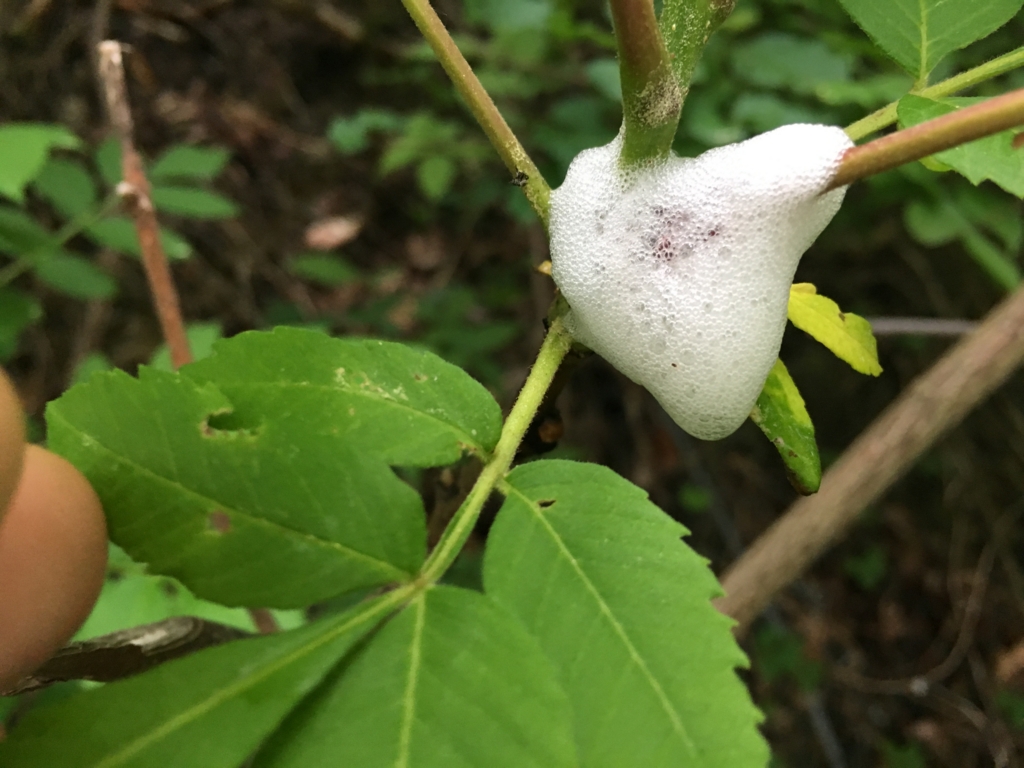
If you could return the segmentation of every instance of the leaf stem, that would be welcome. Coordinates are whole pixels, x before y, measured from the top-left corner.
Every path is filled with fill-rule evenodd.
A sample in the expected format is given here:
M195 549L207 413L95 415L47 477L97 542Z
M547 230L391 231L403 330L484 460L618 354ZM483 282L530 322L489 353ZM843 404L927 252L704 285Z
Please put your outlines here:
M623 145L621 161L626 166L668 155L678 125L682 101L682 91L671 66L671 60L656 19L652 0L611 0L610 4L619 55L619 63L623 97Z
M672 67L681 90L682 100L685 100L696 65L711 34L732 12L736 0L664 0L659 23L662 35L669 53Z
M1018 89L978 104L973 105L849 149L844 155L839 169L827 189L834 189L867 177L931 155L938 152L1024 124L1024 89Z
M522 180L524 193L546 228L548 224L550 187L498 110L495 104L478 79L428 0L402 0L404 6L436 55L439 61L509 171L517 181Z
M1014 50L941 82L920 90L915 94L929 98L940 98L954 94L1011 71L1024 65L1024 46ZM897 100L849 125L845 130L852 140L857 141L897 122Z
M469 494L455 515L423 567L418 581L429 584L438 581L455 560L469 536L488 498L510 468L516 452L560 366L573 342L560 317L556 316L553 320L531 371L504 425L497 445L489 461L484 467Z

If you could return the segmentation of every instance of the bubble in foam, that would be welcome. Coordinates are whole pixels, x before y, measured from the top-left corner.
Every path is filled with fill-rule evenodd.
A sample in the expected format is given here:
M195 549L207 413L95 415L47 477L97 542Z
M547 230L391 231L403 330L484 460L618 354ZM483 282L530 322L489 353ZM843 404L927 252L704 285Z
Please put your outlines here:
M624 173L618 165L621 137L606 146L584 151L572 162L564 184L552 193L550 221L553 278L572 308L566 322L574 337L606 358L629 378L646 387L681 427L700 439L721 439L736 430L749 414L777 357L785 327L789 290L799 259L833 217L842 202L845 188L822 194L852 142L840 128L817 125L789 125L737 144L711 150L695 158L675 158Z

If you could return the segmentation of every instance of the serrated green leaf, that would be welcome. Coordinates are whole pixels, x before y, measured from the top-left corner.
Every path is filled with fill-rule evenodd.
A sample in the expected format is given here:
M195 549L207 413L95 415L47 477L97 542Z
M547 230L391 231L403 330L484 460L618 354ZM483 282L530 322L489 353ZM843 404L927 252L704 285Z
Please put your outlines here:
M37 193L51 204L59 212L68 218L74 218L97 203L97 189L92 177L80 161L62 158L50 158L33 182L33 186Z
M782 361L777 360L751 413L751 418L777 449L786 467L791 483L798 492L807 495L817 492L821 479L821 465L815 435L814 427L799 391Z
M877 354L877 346L869 323L858 315L842 311L834 301L817 293L815 286L809 283L799 283L791 286L788 305L788 319L798 328L814 338L857 371L867 375L878 376L882 371Z
M37 299L19 290L8 287L0 287L0 361L5 361L13 355L17 347L18 339L23 331L34 322L42 317L42 308Z
M230 158L229 150L221 147L206 147L187 145L174 145L158 158L149 170L149 179L154 182L175 179L211 180L220 174Z
M40 281L52 288L75 298L88 300L109 298L116 293L117 284L109 275L87 259L61 251L51 253L40 259L35 267L36 274Z
M385 597L301 629L215 647L163 665L148 673L80 694L32 712L0 744L0 763L6 768L196 768L238 768L276 726L307 695L354 644L373 628L394 602Z
M733 668L747 664L730 631L731 621L715 610L709 600L722 592L705 561L679 539L687 530L648 501L645 492L605 468L591 464L540 460L517 468L507 478L508 496L489 535L484 564L485 593L516 614L550 658L573 706L580 764L592 768L703 766L721 768L765 766L769 751L756 726L761 717Z
M854 20L874 41L877 45L917 79L924 79L946 55L990 34L1010 20L1021 8L1023 0L840 0L841 4Z
M301 607L341 593L410 579L422 562L425 549L425 518L420 497L383 463L332 430L338 422L314 431L309 424L322 424L325 416L293 400L291 421L265 409L239 408L211 383L199 384L183 376L142 368L139 380L118 371L95 375L47 406L49 446L75 463L98 491L106 513L111 539L154 572L175 576L201 597L232 606ZM267 364L265 356L254 363Z
M955 170L977 185L986 180L990 180L1017 197L1024 197L1024 151L1013 148L1013 142L1018 130L1007 130L936 154L932 157ZM935 100L911 94L900 100L897 108L900 127L909 127L933 118L954 112L958 109L985 100L972 98L954 98Z
M153 201L158 211L199 219L225 219L237 216L239 209L233 201L219 194L199 188L164 185L154 185L152 192Z
M43 167L51 151L56 148L77 149L80 145L80 140L63 126L38 123L11 123L0 127L0 193L19 203L24 201L24 189L37 175Z
M84 234L100 245L125 254L141 258L141 249L133 221L120 216L111 216L87 227ZM161 227L160 236L167 258L173 260L186 260L192 255L191 245L177 234Z
M296 768L316 765L359 766L401 766L405 768L555 768L576 766L569 704L541 650L515 619L482 594L453 587L436 587L420 595L370 639L338 672L288 718L255 761L255 768Z
M238 413L289 418L292 413L305 420L304 429L338 435L361 451L393 466L439 466L456 461L466 449L485 456L496 445L501 427L500 408L485 388L458 368L432 354L400 344L379 341L331 338L321 333L293 328L277 328L271 333L244 333L216 344L213 356L182 369L184 374L198 382L212 382L229 397Z
M306 253L294 257L288 264L289 271L298 276L328 287L336 287L355 281L359 276L359 271L342 258L334 255L317 253Z

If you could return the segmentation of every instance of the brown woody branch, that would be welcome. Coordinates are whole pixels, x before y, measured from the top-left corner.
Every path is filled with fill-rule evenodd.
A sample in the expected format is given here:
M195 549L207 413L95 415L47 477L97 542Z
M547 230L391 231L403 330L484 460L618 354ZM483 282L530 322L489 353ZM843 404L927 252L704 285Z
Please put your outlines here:
M852 148L845 153L839 169L826 191L831 190L951 148L1024 124L1024 89L1018 89L975 105L970 106Z
M133 123L126 85L123 62L123 46L117 41L107 40L98 44L98 68L108 113L121 145L123 181L118 185L118 192L128 205L136 227L144 268L163 336L168 346L173 369L193 361L180 308L180 303L160 237L160 233L149 182L145 174L142 158L135 147L133 137ZM265 609L250 609L250 615L261 634L277 631L278 627L273 615Z
M180 304L160 238L159 229L149 183L144 171L142 160L134 145L133 136L133 124L128 98L123 65L123 50L121 44L115 41L108 40L100 43L98 49L100 75L109 117L121 144L123 179L116 190L128 204L134 220L142 255L142 261L163 335L168 345L174 369L189 362L192 358L180 309Z
M718 608L738 621L741 633L770 602L774 594L794 580L853 524L862 510L882 496L941 435L953 427L996 388L1024 361L1024 286L998 305L983 322L914 382L863 432L825 475L817 495L800 499L747 550L725 573L722 582L726 595L717 602Z

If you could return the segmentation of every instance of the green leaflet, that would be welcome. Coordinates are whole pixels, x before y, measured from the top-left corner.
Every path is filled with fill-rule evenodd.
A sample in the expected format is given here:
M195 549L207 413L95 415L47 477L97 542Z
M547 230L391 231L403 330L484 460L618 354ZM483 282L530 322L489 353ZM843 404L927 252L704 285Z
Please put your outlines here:
M366 642L311 696L288 718L257 758L254 768L305 768L309 766L393 766L397 768L569 768L576 765L569 704L541 650L515 619L480 593L453 587L434 587L419 595Z
M799 283L791 286L788 307L788 318L793 325L807 333L860 373L877 376L883 371L878 360L876 342L869 323L857 314L843 312L834 301L817 293L815 286L809 283Z
M399 601L397 592L295 631L229 643L168 663L142 675L89 691L32 712L0 745L0 764L7 768L197 768L238 768L282 719L365 634Z
M196 598L180 583L168 577L148 574L145 567L131 560L126 553L115 545L110 545L106 582L97 602L85 623L75 635L75 640L84 640L133 627L161 621L174 616L193 616L235 627L251 632L257 631L250 613L244 609L228 607ZM280 627L289 629L305 624L302 611L275 611L274 615Z
M884 51L918 80L923 80L946 55L990 34L1010 20L1021 8L1023 0L840 0L841 4L854 20L874 41Z
M232 201L217 193L195 187L164 185L155 185L152 190L152 197L154 204L159 211L199 219L222 219L237 216L239 211L238 206Z
M80 161L62 158L51 158L45 165L34 181L33 188L58 211L69 219L80 215L97 203L98 195L95 183L89 173Z
M776 447L786 466L791 483L802 494L808 495L817 492L821 479L821 468L814 428L802 398L786 367L781 360L777 360L751 413L752 420Z
M990 180L1017 197L1024 197L1024 152L1011 146L1014 138L1020 131L1007 130L933 155L934 159L954 169L976 185L985 180ZM979 98L950 98L935 100L911 94L902 98L897 106L900 128L909 127L933 118L953 112L959 108L984 101Z
M37 175L43 167L51 151L56 148L77 149L81 143L77 137L62 126L37 123L13 123L0 127L0 196L5 196L19 203L24 202L24 189Z
M321 333L293 328L278 328L270 333L245 333L215 345L213 356L183 369L183 373L197 382L215 382L239 410L303 421L303 429L343 436L347 443L394 466L438 466L456 461L465 449L484 455L495 446L501 429L501 409L486 390L463 371L432 354L395 343L367 340L332 338Z
M751 768L767 764L769 751L756 726L761 718L733 669L747 663L730 632L731 621L713 608L709 600L721 591L704 560L678 539L687 531L648 501L644 492L602 466L544 459L521 466L508 475L508 496L490 533L484 560L485 592L513 612L534 635L552 662L573 706L580 765L589 768L692 766Z
M149 176L152 181L159 181L188 179L210 181L221 173L230 158L229 150L221 147L207 147L178 144L169 149L155 161L149 170ZM120 175L120 168L118 168L118 178Z

